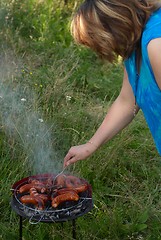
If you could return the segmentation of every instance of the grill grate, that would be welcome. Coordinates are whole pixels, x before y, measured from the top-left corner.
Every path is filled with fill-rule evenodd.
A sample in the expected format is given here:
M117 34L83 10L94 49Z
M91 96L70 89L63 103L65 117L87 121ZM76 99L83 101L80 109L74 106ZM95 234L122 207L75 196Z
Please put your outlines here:
M79 198L78 202L68 201L65 202L58 207L58 208L54 209L51 207L51 203L52 202L48 201L44 210L39 210L31 206L22 204L19 199L23 195L16 191L20 188L19 187L29 182L27 180L32 177L29 177L21 180L14 184L12 188L13 188L13 195L11 201L11 206L14 211L19 215L25 218L28 218L31 223L46 222L62 222L75 219L85 214L90 211L93 207L92 193L91 186L88 184L88 187L86 191L79 194L80 198ZM42 177L44 179L53 176L50 174L41 175L41 179ZM33 177L31 178L40 179L40 175L36 176L31 176ZM85 183L87 183L84 179L81 180Z

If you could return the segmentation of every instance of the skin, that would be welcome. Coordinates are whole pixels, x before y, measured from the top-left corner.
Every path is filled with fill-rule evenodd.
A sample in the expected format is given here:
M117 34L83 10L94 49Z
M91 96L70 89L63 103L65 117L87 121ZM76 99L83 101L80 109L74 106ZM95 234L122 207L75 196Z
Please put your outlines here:
M64 167L74 163L80 160L84 160L90 156L100 147L111 139L130 123L134 117L133 113L135 100L131 86L129 82L126 70L124 70L124 74L122 87L119 95L110 108L102 123L90 140L92 143L87 142L86 144L71 147L68 152L64 159ZM148 52L151 65L154 73L155 79L160 89L161 89L161 38L158 38L151 41L148 45ZM139 107L137 105L137 112L139 111Z
M119 95L110 108L104 120L96 132L90 140L93 144L92 144L88 142L85 144L71 147L68 152L64 159L64 166L66 166L79 160L81 160L85 159L95 152L99 147L108 141L112 138L126 126L131 122L134 117L133 111L134 107L135 99L132 90L131 86L130 86L126 70L124 70L124 76L123 81L122 88Z
M152 67L156 82L157 82L159 88L161 89L161 38L157 38L153 40L148 44L148 53L150 61Z

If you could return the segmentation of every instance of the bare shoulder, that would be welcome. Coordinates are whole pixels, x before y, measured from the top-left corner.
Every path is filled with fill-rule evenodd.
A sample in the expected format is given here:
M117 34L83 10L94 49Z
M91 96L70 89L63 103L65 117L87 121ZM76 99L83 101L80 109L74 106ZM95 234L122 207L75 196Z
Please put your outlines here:
M151 40L148 45L148 53L150 61L154 75L157 83L160 89L161 89L161 38L158 38Z

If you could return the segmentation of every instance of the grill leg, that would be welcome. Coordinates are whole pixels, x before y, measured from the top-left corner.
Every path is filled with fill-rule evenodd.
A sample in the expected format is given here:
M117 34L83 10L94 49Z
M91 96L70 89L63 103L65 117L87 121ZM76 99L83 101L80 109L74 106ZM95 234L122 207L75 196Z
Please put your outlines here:
M22 220L22 216L20 216L19 229L19 240L22 240L22 227L23 229Z
M74 218L72 221L72 231L73 239L76 239L76 220Z
M19 240L22 240L22 235L23 223L22 218L23 220L22 216L20 216L19 225ZM72 221L72 235L73 239L76 239L76 221L74 218ZM62 225L63 227L63 222Z

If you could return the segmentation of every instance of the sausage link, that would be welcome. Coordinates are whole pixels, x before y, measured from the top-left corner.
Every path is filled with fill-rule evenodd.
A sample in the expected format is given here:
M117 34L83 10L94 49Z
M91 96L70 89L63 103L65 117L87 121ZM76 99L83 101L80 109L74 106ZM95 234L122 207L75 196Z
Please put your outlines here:
M69 176L66 176L66 181L68 179L71 183L72 184L75 186L82 184L82 181L77 177L71 175L67 175Z
M60 188L60 187L64 187L65 183L65 178L66 178L64 174L60 174L62 175L57 176L55 180L55 184Z
M20 200L23 204L31 204L37 207L37 209L42 210L44 209L44 202L41 198L28 195L25 195L21 197Z
M45 185L43 184L34 184L28 183L30 184L26 184L20 187L19 189L19 193L25 193L29 192L32 187L34 187L37 191L42 192L42 193L46 191Z
M32 204L37 206L37 201L33 196L27 195L25 195L21 197L20 200L23 204Z
M65 184L67 189L71 189L77 191L75 192L80 193L86 191L88 189L88 185L86 183L77 185L75 185L72 183L71 183L70 179L66 179L66 184Z
M31 196L35 197L39 197L40 198L45 202L50 199L48 195L44 194L42 194L38 193L36 189L33 187L32 188L31 187L29 191Z
M42 184L42 181L41 181L37 179L29 178L28 181L28 183L35 184Z
M58 189L56 192L57 196L58 195L66 194L70 192L71 193L78 193L74 190L76 189L70 188L61 188L63 189Z
M88 185L87 184L83 184L81 185L74 188L74 189L77 193L81 193L86 191L88 189Z
M59 195L52 199L52 207L55 208L57 207L62 203L66 201L78 201L79 199L79 197L77 193L71 192L70 192L63 194Z

